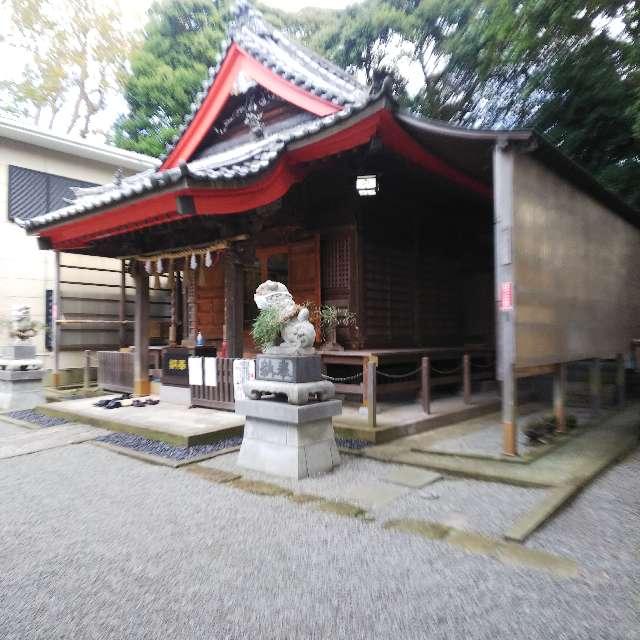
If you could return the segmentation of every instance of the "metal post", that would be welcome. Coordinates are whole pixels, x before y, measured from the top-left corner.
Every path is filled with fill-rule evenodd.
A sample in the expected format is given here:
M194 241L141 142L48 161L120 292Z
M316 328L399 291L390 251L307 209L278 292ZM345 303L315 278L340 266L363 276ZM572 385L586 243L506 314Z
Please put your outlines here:
M594 414L601 412L601 394L602 390L601 373L601 360L596 358L591 361L590 368L590 382L589 382L591 401L591 408Z
M625 388L626 379L625 374L625 369L624 358L622 354L617 354L616 359L616 379L617 401L618 405L623 405L626 399L625 394L626 389Z
M53 362L52 379L52 386L55 388L59 387L61 381L60 368L60 327L58 320L62 317L61 308L60 283L60 253L54 250L54 273L53 296L52 331Z
M149 372L149 275L141 268L137 268L135 275L135 315L134 338L135 349L134 362L134 395L141 396L149 395L150 391Z
M120 288L119 311L119 318L120 322L119 329L119 344L120 348L127 346L126 333L126 325L124 321L126 320L126 264L125 260L121 260Z
M83 382L83 389L88 390L90 386L90 354L91 354L90 350L84 350L84 359Z
M431 392L430 369L430 357L423 357L421 361L421 402L423 411L428 415L431 413Z
M554 413L556 421L556 428L559 433L566 433L566 400L567 378L567 367L566 362L556 365L554 374L553 391Z
M369 428L376 428L377 395L376 391L377 371L377 363L374 361L369 361L367 365L367 410L368 424Z
M463 399L465 404L471 404L471 375L470 358L469 354L463 354Z

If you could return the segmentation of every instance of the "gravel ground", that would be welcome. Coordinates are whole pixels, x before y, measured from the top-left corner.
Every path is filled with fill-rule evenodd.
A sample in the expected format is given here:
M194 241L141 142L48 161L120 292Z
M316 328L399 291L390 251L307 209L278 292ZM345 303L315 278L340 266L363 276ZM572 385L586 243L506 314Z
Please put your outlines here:
M25 427L21 427L7 422L2 421L2 417L0 415L0 438L16 435L27 432L29 430Z
M431 450L446 453L469 453L495 455L502 450L503 433L502 424L497 421L486 425L485 429L478 430L462 436L444 439L430 447ZM530 446L524 431L525 427L543 417L551 415L552 411L546 410L532 413L521 417L519 422L518 447L521 455L538 450L540 446ZM591 419L591 412L583 408L571 408L568 413L577 417L579 426L585 424Z
M484 556L467 554L442 542L382 529L379 524L317 512L282 498L255 496L224 485L213 484L185 471L148 464L83 444L0 462L0 608L0 637L7 640L28 638L227 639L362 639L497 640L639 640L638 601L629 584L618 579L620 573L630 574L638 540L637 497L640 493L640 460L634 459L631 470L614 469L594 486L587 499L611 498L610 489L626 481L621 502L604 506L616 515L607 519L606 535L587 526L570 510L542 532L536 544L553 546L556 551L569 544L586 567L577 579L563 579L537 570L507 566ZM599 562L594 568L589 558L597 553Z
M114 433L97 438L96 441L103 442L170 459L179 460L185 460L233 447L241 446L242 437L236 437L220 440L211 444L182 447L172 446L166 443L126 433Z
M47 416L34 410L28 409L26 410L18 410L6 413L8 416L14 419L32 423L44 428L58 426L69 423L65 419Z
M514 523L517 518L545 496L546 491L541 489L523 488L496 483L467 480L447 477L419 489L414 489L391 483L384 480L391 471L401 469L403 465L395 465L349 455L341 455L341 465L326 475L298 480L285 479L247 470L237 466L238 453L234 452L206 461L202 465L240 473L245 477L276 483L298 493L306 493L357 505L365 509L378 520L405 518L432 520L462 529L500 536Z

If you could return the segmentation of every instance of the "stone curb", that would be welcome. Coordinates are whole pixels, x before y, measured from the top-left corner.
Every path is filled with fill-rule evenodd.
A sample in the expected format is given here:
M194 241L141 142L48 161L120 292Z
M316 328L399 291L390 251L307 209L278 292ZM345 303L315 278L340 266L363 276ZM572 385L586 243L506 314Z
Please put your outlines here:
M590 473L565 484L552 489L536 506L524 515L504 534L504 539L522 543L540 527L577 496L583 489L600 475L634 450L638 445L637 438L629 438L618 447Z
M374 520L364 509L349 503L330 500L312 494L296 493L277 484L245 478L238 474L209 467L205 467L195 464L193 466L187 467L185 471L201 477L206 480L218 484L226 484L231 487L256 495L278 497L283 497L295 504L308 505L314 510L337 515L351 517L370 522Z
M100 442L94 441L91 444L111 451L118 454L136 459L152 464L174 468L178 468L194 464L225 454L239 450L239 447L232 447L184 460L174 460L160 456L139 451L105 442Z
M419 536L433 540L439 540L468 552L492 558L506 564L546 571L560 577L571 578L577 577L579 568L576 561L539 550L527 548L519 544L496 539L473 532L469 532L444 525L440 523L420 520L401 519L388 521L383 524L383 528Z

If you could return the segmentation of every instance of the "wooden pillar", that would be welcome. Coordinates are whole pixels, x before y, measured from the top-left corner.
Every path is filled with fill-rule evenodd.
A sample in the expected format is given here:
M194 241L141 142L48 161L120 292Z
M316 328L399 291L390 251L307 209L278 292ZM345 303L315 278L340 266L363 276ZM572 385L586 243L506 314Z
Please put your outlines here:
M91 352L89 350L85 350L84 353L83 381L83 389L88 390L90 386L90 356Z
M503 376L502 387L502 409L503 431L503 454L509 456L514 456L518 455L517 439L517 379L514 367L509 367Z
M470 354L463 354L463 399L465 404L471 404L471 369Z
M225 318L226 338L228 349L228 357L235 358L241 358L243 354L243 287L242 268L232 250L226 250L224 257Z
M601 360L596 358L591 361L589 376L589 382L591 405L592 411L596 414L600 412L601 408L601 395L602 391L601 372Z
M121 259L120 286L119 311L119 319L120 323L119 328L119 345L121 349L127 346L127 328L125 323L126 317L126 261Z
M60 331L61 329L58 320L62 318L61 307L60 280L60 253L54 250L54 272L53 295L52 332L53 365L52 370L52 386L55 388L59 387L61 382L60 365Z
M150 394L149 369L149 276L141 266L137 266L134 278L135 284L134 341L135 348L134 363L134 395L141 396Z
M566 401L567 379L567 367L566 363L557 364L554 371L553 392L554 413L556 421L556 428L559 433L566 433Z
M376 411L377 413L377 362L374 360L370 360L367 365L367 412L368 426L371 428L376 428L377 421Z
M430 368L430 357L423 357L421 361L421 402L423 411L429 415L431 412L431 391Z
M513 242L514 224L514 150L510 148L508 140L500 138L495 145L493 156L494 237L494 253L496 317L496 336L497 376L502 384L503 454L511 456L517 455L517 383L516 368L517 358L516 347L517 293L516 270L514 266L517 244Z
M622 354L617 354L616 359L616 382L617 402L620 406L624 404L626 399L625 389L626 383L624 358Z

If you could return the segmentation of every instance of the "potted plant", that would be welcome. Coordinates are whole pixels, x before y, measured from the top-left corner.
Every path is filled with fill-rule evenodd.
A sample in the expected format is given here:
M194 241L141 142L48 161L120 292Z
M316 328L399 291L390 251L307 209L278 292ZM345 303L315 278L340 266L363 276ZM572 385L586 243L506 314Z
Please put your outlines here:
M345 348L337 342L337 331L338 327L352 327L357 329L357 315L346 308L332 305L322 305L319 310L318 314L324 340L324 343L321 348L324 351L341 351Z

